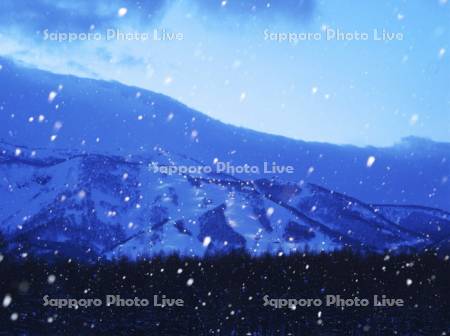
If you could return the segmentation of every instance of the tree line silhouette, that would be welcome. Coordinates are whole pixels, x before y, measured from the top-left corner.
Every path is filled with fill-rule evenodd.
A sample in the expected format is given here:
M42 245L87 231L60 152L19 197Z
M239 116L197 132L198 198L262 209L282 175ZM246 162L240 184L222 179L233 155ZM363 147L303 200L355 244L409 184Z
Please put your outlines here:
M162 256L134 261L123 259L110 261L101 259L94 263L87 263L56 256L53 260L4 254L0 266L0 301L7 294L13 299L8 306L0 309L0 335L236 335L444 335L450 331L450 269L448 257L429 252L418 254L358 254L348 250L317 254L301 253L290 255L252 257L241 251L222 256L209 256L205 258L187 258L176 255ZM405 307L299 307L295 309L264 306L263 296L267 295L271 298L323 298L329 294L337 294L345 298L371 298L376 294L405 300ZM152 303L154 295L183 299L184 307L112 307L103 306L73 309L44 306L43 295L53 298L104 298L108 294L119 295L123 298L147 298ZM18 313L16 321L10 319L13 313Z

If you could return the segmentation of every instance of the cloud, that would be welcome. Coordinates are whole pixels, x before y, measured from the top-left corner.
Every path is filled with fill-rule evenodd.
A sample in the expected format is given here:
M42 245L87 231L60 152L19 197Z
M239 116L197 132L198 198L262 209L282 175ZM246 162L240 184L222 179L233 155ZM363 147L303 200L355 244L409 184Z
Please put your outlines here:
M241 27L246 24L255 29L254 24L264 25L278 20L302 23L312 16L315 10L315 0L288 0L273 2L269 0L128 0L79 0L75 2L68 0L0 0L0 55L7 56L45 68L57 67L55 71L66 68L66 72L89 76L100 72L87 69L93 64L106 66L140 66L145 68L155 61L155 54L160 56L160 63L166 59L164 52L167 48L163 44L158 45L159 50L138 43L70 42L59 43L45 40L44 35L54 33L75 33L104 32L108 29L151 32L154 28L174 28L187 33L192 40L189 48L197 48L196 43L202 43L204 34L218 39L223 32L241 35ZM119 17L118 10L123 7L128 8L125 16Z
M225 0L221 1L187 0L170 1L166 0L103 0L99 1L85 0L72 1L68 0L25 0L21 1L9 0L1 0L0 5L0 27L11 26L17 26L29 32L41 31L45 29L61 31L83 32L93 25L98 28L113 27L120 23L127 23L139 25L147 25L161 19L171 7L181 4L187 8L191 8L198 11L202 16L208 16L212 19L216 18L235 16L239 18L261 17L265 19L284 18L302 21L311 17L315 8L315 0L289 0L273 2L266 0ZM118 9L123 7L127 8L127 14L122 18L118 18Z
M22 1L8 0L2 0L0 3L0 26L19 26L30 31L35 31L47 29L56 30L69 30L75 32L82 32L87 30L92 25L99 27L110 27L115 25L119 20L128 21L127 17L122 19L117 16L118 8L125 7L129 8L127 16L142 22L149 21L163 13L168 1L164 0L138 1L122 1L118 0L106 1L79 0L75 2L62 0L26 0Z

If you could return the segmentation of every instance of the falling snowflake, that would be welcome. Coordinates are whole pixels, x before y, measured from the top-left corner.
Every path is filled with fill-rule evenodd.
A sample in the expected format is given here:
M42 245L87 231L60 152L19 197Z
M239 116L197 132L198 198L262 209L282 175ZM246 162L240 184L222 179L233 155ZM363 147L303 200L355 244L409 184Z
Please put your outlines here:
M366 165L368 168L372 167L375 162L376 158L373 156L369 156L367 160Z
M57 121L53 124L55 125L53 126L55 131L59 131L62 127L63 125L61 121Z
M50 276L49 274L47 281L49 284L53 284L56 280L56 276L52 274Z
M410 280L409 277L406 281L406 285L409 286L411 286L413 282L411 278Z
M418 121L419 117L418 114L413 114L410 118L409 122L411 126L412 125L415 125Z
M12 313L10 317L11 321L16 321L18 318L18 313Z
M187 286L192 286L194 282L194 279L193 278L189 278L186 283Z
M53 91L51 91L48 96L48 101L49 103L53 102L53 101L56 97L57 96L57 92Z
M6 308L10 305L12 301L12 297L8 294L6 294L3 300L3 307Z
M275 211L273 207L269 207L266 212L267 217L269 217L273 215L274 211Z
M84 190L80 190L77 195L79 199L82 199L86 197L86 192Z
M108 210L110 211L107 211L106 215L109 217L115 217L117 214L117 212L113 210Z
M204 237L203 244L204 247L210 246L209 245L211 242L211 237L208 236Z
M167 76L164 80L164 84L167 85L171 84L173 82L173 78L169 76Z
M118 15L119 17L123 17L127 14L128 10L127 8L123 7L121 9L120 7L118 11Z

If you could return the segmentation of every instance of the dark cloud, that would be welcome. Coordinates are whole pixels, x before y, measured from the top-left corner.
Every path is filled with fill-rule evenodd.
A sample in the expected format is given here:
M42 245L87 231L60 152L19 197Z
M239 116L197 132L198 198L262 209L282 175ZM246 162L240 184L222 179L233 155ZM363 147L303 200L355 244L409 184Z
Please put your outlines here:
M56 1L52 2L44 0L25 0L21 1L7 0L2 0L0 3L0 21L3 27L13 25L15 26L26 27L33 30L54 29L66 30L69 29L76 31L81 30L86 31L91 24L96 24L105 17L100 17L93 4L88 1L82 0L78 2L78 8L72 8L69 6L64 6L64 3Z
M127 7L129 15L120 20L125 21L132 19L139 21L150 21L162 14L168 4L168 0L135 1L117 0L102 1L82 0L73 1L55 0L0 0L0 26L18 26L37 31L41 31L45 29L63 31L84 32L92 25L99 28L104 27L114 27L118 20L117 12L120 7Z
M154 22L161 18L167 9L177 2L166 0L102 0L98 1L86 0L25 0L0 0L0 26L7 27L17 27L34 32L46 29L57 31L86 32L92 24L97 28L114 27L119 22L141 25ZM265 0L226 0L226 5L222 7L222 0L178 0L182 3L195 6L201 13L215 19L225 16L235 16L242 19L253 17L261 17L269 19L278 17L299 20L305 20L311 17L314 12L316 0L279 0L275 1ZM116 12L122 7L128 8L128 14L119 20Z

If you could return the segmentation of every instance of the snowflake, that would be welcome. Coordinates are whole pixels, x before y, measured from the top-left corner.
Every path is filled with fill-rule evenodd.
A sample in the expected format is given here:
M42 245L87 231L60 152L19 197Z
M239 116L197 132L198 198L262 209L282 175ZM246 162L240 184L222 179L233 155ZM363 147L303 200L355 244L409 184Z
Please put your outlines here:
M209 245L211 242L211 237L208 236L204 237L203 244L204 247L210 246Z
M8 294L6 294L3 300L3 307L6 308L10 305L12 301L12 297Z
M121 9L120 7L118 11L118 15L119 17L123 17L127 14L128 10L127 8L123 7Z
M48 96L48 101L49 103L54 102L52 101L56 98L57 94L55 91L51 91Z
M372 167L372 166L375 162L376 158L373 156L369 156L367 160L366 165L368 168Z
M77 195L79 199L82 199L86 197L86 192L84 190L80 190Z
M56 280L56 276L52 274L53 275L49 275L47 281L49 284L53 284Z
M415 125L418 121L419 117L418 114L413 114L410 118L409 122L411 126L412 125Z

